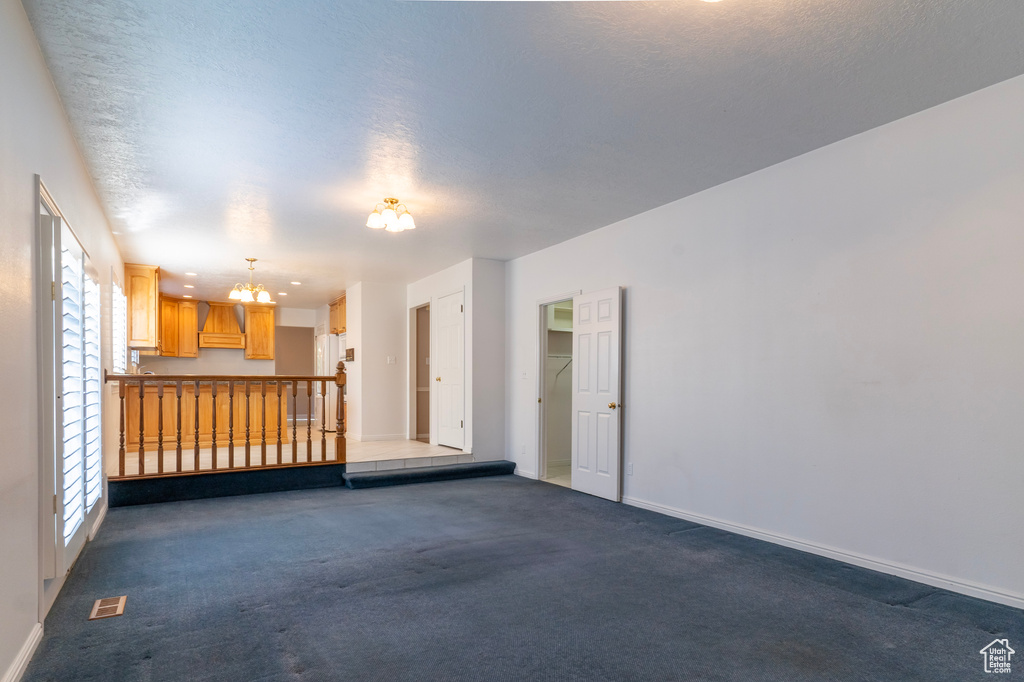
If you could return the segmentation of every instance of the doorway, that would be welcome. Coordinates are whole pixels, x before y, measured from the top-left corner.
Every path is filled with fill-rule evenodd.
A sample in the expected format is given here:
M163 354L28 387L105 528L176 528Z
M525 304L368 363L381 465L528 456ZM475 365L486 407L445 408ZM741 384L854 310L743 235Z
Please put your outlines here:
M419 307L415 311L415 363L414 367L415 383L415 428L413 432L414 439L426 443L430 441L430 304Z
M541 479L565 487L572 488L571 445L572 434L573 318L573 299L541 305L541 365L540 428L541 468Z

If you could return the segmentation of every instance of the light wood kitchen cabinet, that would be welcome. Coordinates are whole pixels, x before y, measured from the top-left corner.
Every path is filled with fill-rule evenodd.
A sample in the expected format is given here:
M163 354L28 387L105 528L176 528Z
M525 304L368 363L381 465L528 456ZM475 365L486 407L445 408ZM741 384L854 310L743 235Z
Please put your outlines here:
M274 359L275 345L275 317L273 307L254 304L245 305L245 359L268 360Z
M159 355L167 357L198 357L198 302L161 296L160 301L160 324Z
M178 357L178 340L179 336L178 321L178 311L179 307L178 300L160 296L160 334L158 348L161 356Z
M178 357L198 358L198 301L183 300L179 302L178 319Z
M335 334L341 334L346 332L346 296L344 295L330 303L329 319L330 325L330 333Z
M181 401L182 448L189 449L194 448L196 437L196 412L199 419L198 437L200 447L210 447L214 441L214 414L216 418L216 441L218 445L227 445L232 439L236 446L244 446L248 422L254 451L258 451L264 433L268 443L289 443L291 435L287 415L289 385L283 385L280 399L277 394L278 384L267 382L264 395L258 382L251 382L248 409L246 409L245 382L235 383L233 401L229 399L230 389L227 384L219 384L217 394L215 411L211 384L201 384L197 402L194 385L186 381ZM148 448L155 448L161 436L160 414L163 413L162 432L165 449L172 450L176 447L178 413L174 385L164 386L162 401L158 386L146 383L142 403L144 442ZM126 448L137 451L139 445L140 415L139 385L129 384L126 389ZM267 427L262 427L265 416Z
M125 293L127 301L127 321L128 347L137 350L158 350L160 329L159 322L159 266L133 264L125 264Z

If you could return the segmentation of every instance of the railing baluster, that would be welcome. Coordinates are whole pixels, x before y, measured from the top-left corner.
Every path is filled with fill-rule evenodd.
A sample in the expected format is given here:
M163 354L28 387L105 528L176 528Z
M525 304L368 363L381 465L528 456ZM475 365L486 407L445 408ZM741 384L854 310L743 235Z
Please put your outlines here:
M126 411L125 396L126 388L124 379L118 382L118 388L120 411L120 425L119 448L119 476L125 476L125 467L126 451L125 447L126 415Z
M200 381L196 380L194 384L194 471L199 471L201 466L200 461L200 411L199 407L200 401Z
M234 468L234 447L233 436L234 414L233 408L234 394L234 381L228 381L229 391L228 420L229 429L228 450L228 468Z
M246 425L245 448L245 464L247 468L251 466L250 425L250 394L251 386L250 381L246 380L245 383L245 415Z
M211 414L211 430L212 434L211 455L211 466L212 470L218 470L217 453L217 389L218 383L216 380L211 383L211 399L212 403Z
M163 454L164 456L163 441L163 401L164 385L162 381L157 384L158 420L157 464L157 472L162 474L164 470Z
M145 455L144 432L145 413L144 412L144 401L145 385L144 381L139 381L139 448L138 473L140 476L145 474Z
M281 425L283 413L281 406L281 402L283 385L281 381L276 382L277 406L277 440L276 444L277 458L277 464L281 466L283 457L282 438L282 425Z
M291 383L292 403L291 420L292 418L292 462L293 464L297 463L298 448L297 433L297 394L298 382L294 379Z
M327 387L326 381L320 381L321 407L321 418L320 422L321 440L321 461L327 461L326 421L327 417L325 408L326 404L325 402Z
M182 470L182 415L181 410L182 388L182 380L176 381L176 472L180 473Z
M267 463L266 422L266 381L261 379L261 465L265 467Z

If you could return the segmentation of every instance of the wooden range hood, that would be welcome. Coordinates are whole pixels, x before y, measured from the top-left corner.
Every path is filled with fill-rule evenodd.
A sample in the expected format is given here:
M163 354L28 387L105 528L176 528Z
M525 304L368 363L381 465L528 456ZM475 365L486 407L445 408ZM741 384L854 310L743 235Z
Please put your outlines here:
M203 329L199 334L199 347L207 348L245 349L245 334L241 332L235 312L235 303L208 302L209 310Z

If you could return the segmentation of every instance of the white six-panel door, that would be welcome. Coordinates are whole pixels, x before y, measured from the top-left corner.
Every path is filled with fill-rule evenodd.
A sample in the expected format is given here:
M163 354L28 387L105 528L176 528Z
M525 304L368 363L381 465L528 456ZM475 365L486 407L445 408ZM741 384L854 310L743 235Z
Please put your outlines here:
M621 500L620 411L620 354L621 324L620 287L574 296L572 426L572 489L616 501Z
M438 444L463 449L465 440L464 435L464 300L463 291L439 298L436 307L436 350L430 361L434 372L434 387L437 391Z

